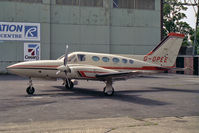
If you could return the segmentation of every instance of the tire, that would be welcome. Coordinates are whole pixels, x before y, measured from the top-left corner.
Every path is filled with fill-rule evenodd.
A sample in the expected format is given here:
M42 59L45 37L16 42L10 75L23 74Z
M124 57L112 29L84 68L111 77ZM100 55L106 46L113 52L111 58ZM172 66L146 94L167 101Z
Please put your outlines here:
M70 81L70 88L66 82L65 87L67 89L73 89L74 86L73 82Z
M104 87L103 92L105 96L113 96L114 94L114 88L112 86L112 91L106 92L106 87Z
M30 85L26 90L27 94L29 95L33 95L35 91L34 87L30 87Z

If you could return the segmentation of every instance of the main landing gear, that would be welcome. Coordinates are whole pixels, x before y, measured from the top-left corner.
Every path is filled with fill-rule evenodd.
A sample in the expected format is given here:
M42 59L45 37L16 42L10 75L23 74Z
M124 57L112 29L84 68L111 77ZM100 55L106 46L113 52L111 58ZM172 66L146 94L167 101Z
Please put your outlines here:
M26 90L27 94L29 95L33 95L35 91L34 87L33 86L31 77L29 77L29 86Z
M73 89L74 85L74 84L69 78L67 82L67 78L66 81L65 79L63 85L64 85L66 89Z
M103 92L106 96L110 96L114 95L114 88L112 86L112 80L107 80L106 82L105 80L106 85L103 90ZM26 90L27 94L29 95L33 95L35 91L35 89L34 89L31 77L29 77L29 81L28 85L29 85ZM68 82L67 80L64 80L63 86L64 85L66 89L72 89L74 86L73 80L72 82L69 78ZM75 84L77 84L76 82Z
M112 96L114 93L114 88L112 86L112 80L109 80L105 82L106 84L106 85L103 90L103 93L107 96Z

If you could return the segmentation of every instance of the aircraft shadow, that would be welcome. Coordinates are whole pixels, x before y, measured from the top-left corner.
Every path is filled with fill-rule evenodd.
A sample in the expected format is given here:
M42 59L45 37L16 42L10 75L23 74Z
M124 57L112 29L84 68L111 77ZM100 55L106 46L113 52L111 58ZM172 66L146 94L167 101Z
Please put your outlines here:
M7 74L5 75L0 75L0 81L8 81L13 80L11 81L23 80L27 80L28 78L21 77L16 75Z
M24 107L31 106L29 107L36 106L50 104L57 102L55 101L33 101L27 100L29 101L25 100L20 100L18 101L10 99L6 99L5 101L1 102L0 109L0 111L7 111L17 108L22 107Z
M40 96L44 96L49 95L53 97L62 96L79 96L81 97L73 98L72 99L88 100L97 99L108 99L115 100L132 103L145 105L152 106L161 106L169 104L169 103L161 101L151 99L147 98L144 98L139 95L132 94L136 92L134 90L120 91L116 91L114 95L115 96L106 96L101 92L103 91L98 91L93 89L79 88L74 88L70 90L65 89L65 87L61 86L52 86L59 89L57 90L43 90L43 92L57 92L59 93L49 94L37 94ZM64 92L70 92L68 93L62 93ZM148 91L147 89L146 91ZM129 94L126 94L127 93Z
M151 89L154 89L154 92L157 91L161 92L159 91L163 92L164 91L173 92L177 92L190 93L199 93L199 89L197 90L184 89L180 89L168 88L152 87Z

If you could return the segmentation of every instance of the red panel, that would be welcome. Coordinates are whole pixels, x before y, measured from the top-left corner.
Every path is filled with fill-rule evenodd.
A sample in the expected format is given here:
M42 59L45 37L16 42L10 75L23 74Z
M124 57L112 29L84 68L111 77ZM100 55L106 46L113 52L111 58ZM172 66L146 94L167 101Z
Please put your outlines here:
M30 52L34 49L28 49L28 52Z
M174 33L169 33L168 36L174 36L184 38L186 36L184 34Z

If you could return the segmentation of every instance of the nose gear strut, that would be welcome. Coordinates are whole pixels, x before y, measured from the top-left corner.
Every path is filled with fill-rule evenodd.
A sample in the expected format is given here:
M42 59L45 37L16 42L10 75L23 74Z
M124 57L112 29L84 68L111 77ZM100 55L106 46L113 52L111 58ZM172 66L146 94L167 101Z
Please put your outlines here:
M27 89L26 90L27 94L29 95L33 95L35 91L35 89L34 89L31 77L29 77L29 81L28 85L29 85Z

